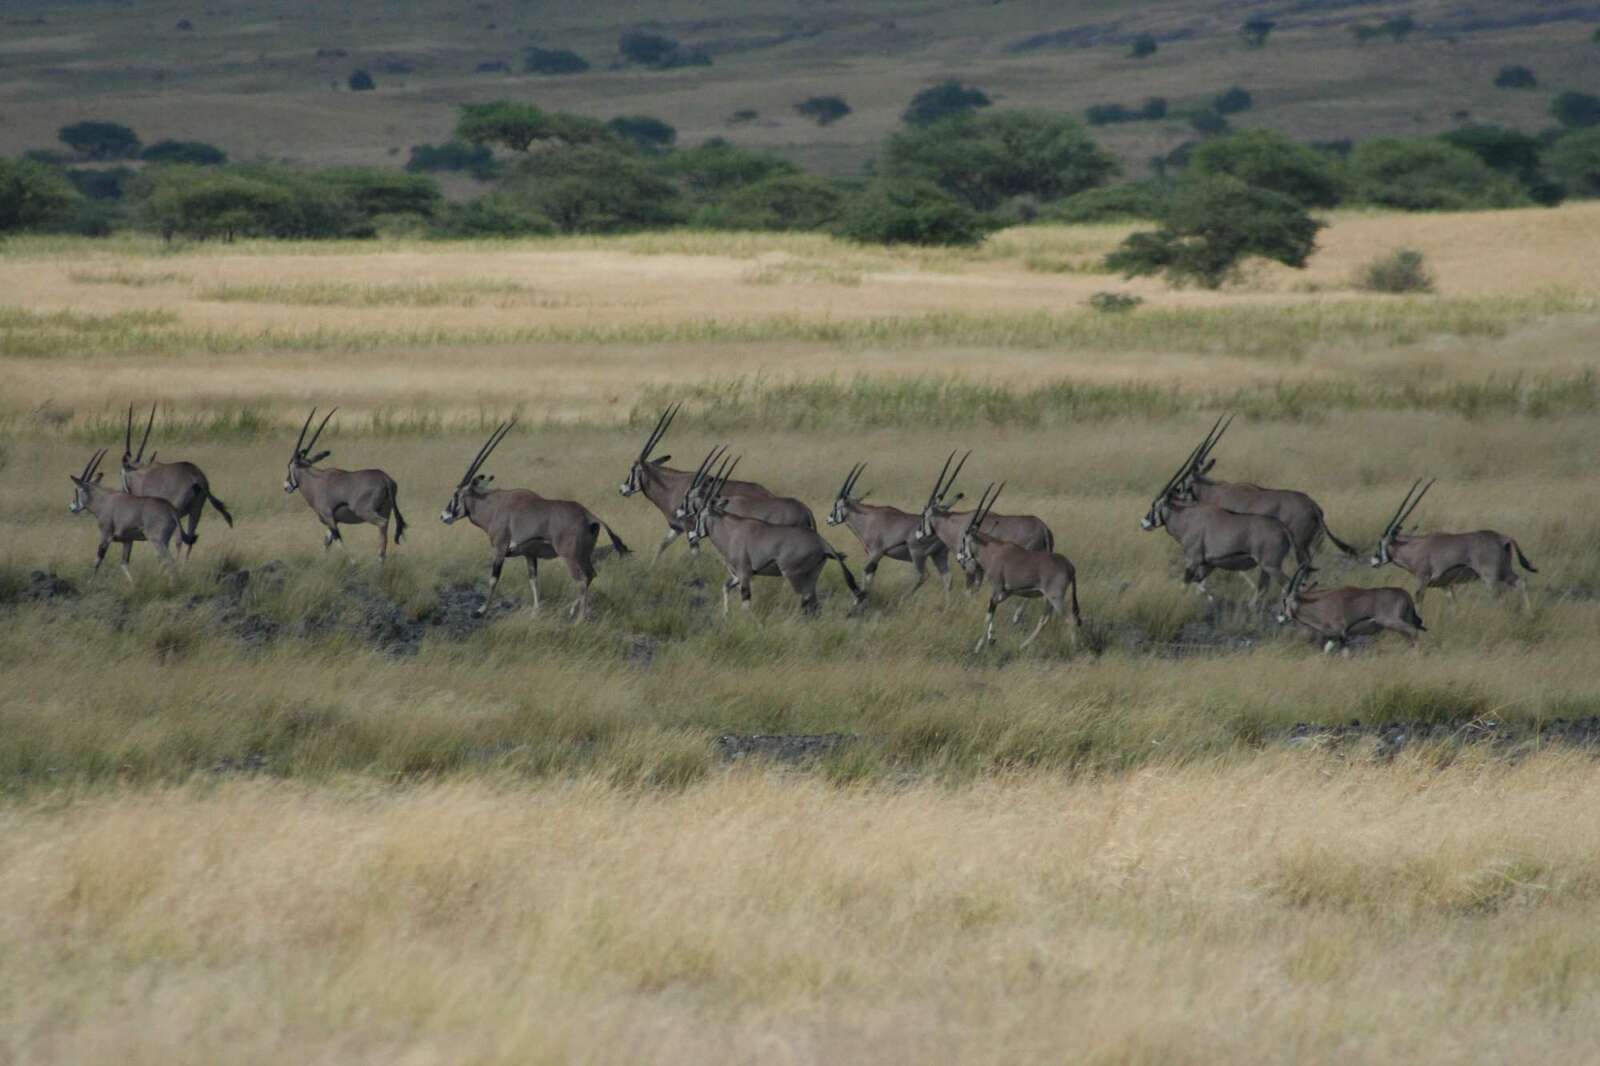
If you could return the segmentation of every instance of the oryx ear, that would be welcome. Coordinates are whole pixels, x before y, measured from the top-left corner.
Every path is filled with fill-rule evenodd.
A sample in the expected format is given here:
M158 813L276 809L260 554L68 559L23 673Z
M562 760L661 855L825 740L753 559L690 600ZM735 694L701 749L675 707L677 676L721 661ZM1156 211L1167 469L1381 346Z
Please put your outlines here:
M672 457L670 454L651 459L649 464L659 466L669 461Z
M331 455L331 450L323 450L306 459L307 464L314 464L323 460Z
M858 501L866 499L870 495L873 490L867 490L867 491L860 493L856 498Z
M102 481L103 477L103 472L97 472L92 479L93 483L98 484Z
M484 483L488 483L494 481L494 475L489 475L483 478Z
M952 506L960 501L964 498L964 493L958 493L949 501L949 505Z
M1202 476L1208 473L1216 464L1217 460L1213 459L1208 459L1202 466L1199 471Z

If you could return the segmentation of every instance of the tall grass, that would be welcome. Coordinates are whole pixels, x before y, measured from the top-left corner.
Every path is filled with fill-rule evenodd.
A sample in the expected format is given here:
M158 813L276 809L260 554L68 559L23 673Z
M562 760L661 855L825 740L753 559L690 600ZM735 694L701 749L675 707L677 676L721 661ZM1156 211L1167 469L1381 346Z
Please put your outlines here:
M475 306L484 301L500 306L566 306L566 301L537 294L531 287L517 281L490 279L475 279L470 281L397 283L313 282L217 285L200 290L199 298L206 301L281 304L309 306L387 307Z

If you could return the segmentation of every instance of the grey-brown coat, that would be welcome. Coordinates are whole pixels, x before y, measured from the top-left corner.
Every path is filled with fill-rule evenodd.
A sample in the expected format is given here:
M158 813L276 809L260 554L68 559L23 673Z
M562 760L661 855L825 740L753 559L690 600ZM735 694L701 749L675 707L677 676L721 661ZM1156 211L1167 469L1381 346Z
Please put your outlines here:
M285 494L299 492L325 527L325 550L336 541L343 541L337 527L341 524L374 524L380 532L379 562L384 562L387 556L389 519L392 513L396 523L394 543L401 544L407 525L398 507L396 481L380 469L349 471L333 468L318 468L314 465L330 455L328 449L312 455L311 451L335 410L330 410L309 441L304 438L315 413L313 409L301 431L289 463L284 486Z
M167 500L108 489L102 485L103 473L97 469L107 450L101 448L91 458L80 475L69 476L74 485L74 494L68 510L75 514L87 511L96 517L101 531L93 574L97 576L109 545L114 542L122 544L121 569L131 585L133 579L129 566L133 543L140 541L149 541L171 574L176 563L168 548L174 535L185 542L189 535L182 530L178 512Z

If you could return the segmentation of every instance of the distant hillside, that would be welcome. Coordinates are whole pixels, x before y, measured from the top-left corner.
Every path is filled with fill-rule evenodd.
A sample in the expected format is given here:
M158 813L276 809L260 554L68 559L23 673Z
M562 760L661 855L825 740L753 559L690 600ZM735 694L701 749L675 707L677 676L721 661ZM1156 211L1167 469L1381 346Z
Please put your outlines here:
M869 162L916 90L954 76L984 89L998 104L1072 111L1163 96L1173 112L1205 103L1232 85L1248 90L1254 106L1229 118L1237 126L1271 126L1308 140L1438 132L1471 119L1536 130L1549 125L1548 99L1565 88L1600 93L1600 4L1545 0L1426 0L1405 4L1352 0L1117 2L1104 0L823 0L807 5L771 0L586 4L355 0L338 6L294 0L233 2L14 0L0 12L0 155L54 145L57 127L82 118L107 119L134 126L146 143L168 138L214 142L239 160L263 156L326 164L401 161L411 144L447 138L459 103L509 97L600 117L653 115L678 128L680 144L717 136L780 151L810 167L836 174L856 173ZM1184 118L1100 126L1096 135L1135 169L1194 135ZM617 41L625 29L669 36L710 64L654 69L622 62ZM524 53L531 46L575 51L592 65L584 73L549 76L523 74ZM824 127L794 112L794 104L813 95L838 95L854 110ZM1508 64L1529 68L1539 83L1531 89L1495 88L1495 75ZM1274 23L1262 47L1247 47L1239 28L1250 17ZM355 69L369 71L377 89L352 93L346 80ZM1378 33L1378 25L1408 14L1411 32ZM1141 34L1157 45L1144 59L1129 54Z

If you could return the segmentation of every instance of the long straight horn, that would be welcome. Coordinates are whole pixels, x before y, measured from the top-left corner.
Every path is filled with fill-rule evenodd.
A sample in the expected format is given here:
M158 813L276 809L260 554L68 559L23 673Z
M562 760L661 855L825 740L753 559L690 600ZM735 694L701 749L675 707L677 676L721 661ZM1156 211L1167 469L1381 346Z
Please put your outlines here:
M708 505L721 495L733 472L742 457L734 457L730 465L721 473L714 485L714 490L707 498Z
M859 469L862 464L852 464L852 465L836 494L836 499L847 499L853 482L857 475Z
M1170 491L1186 476L1193 470L1198 457L1202 454L1205 443L1204 441L1195 447L1174 474L1170 476L1155 496L1158 501L1167 496Z
M316 407L314 406L308 416L299 434L295 448L295 453L297 454L306 450L305 443L305 437L311 422L315 415Z
M1199 455L1195 461L1196 466L1205 461L1231 425L1234 417L1231 413L1226 416L1226 422L1219 418L1217 425L1213 427L1213 432L1208 437Z
M860 478L868 464L864 460L854 467L854 471L849 480L846 496L854 493Z
M982 513L982 519L986 520L999 496L1007 484L1003 480L990 496Z
M943 484L945 476L955 458L956 453L954 449L947 458L936 479L928 497L927 506L931 507L938 501L939 491Z
M951 473L947 481L938 493L938 497L941 502L944 498L953 487L958 476L965 463L973 452L969 449L963 456Z
M145 429L138 452L135 457L136 462L141 461L146 446L153 426L153 422L156 411L156 404L153 402L146 429Z
M101 448L93 454L85 468L80 480L87 481L91 479L97 468L107 451L107 448Z
M677 412L679 405L670 405L658 416L658 421L649 434L639 456L639 462L647 462L650 456L670 425Z
M309 441L305 444L305 450L309 452L316 444L321 434L326 427L333 414L337 412L338 408L334 407L328 412Z
M131 434L133 411L133 405L131 402L128 407L127 418L125 428L125 441L124 456L132 456Z
M469 483L478 472L482 464L509 431L516 421L514 417L510 420L499 425L478 451L465 473L459 484L463 486Z
M692 491L702 483L709 468L724 453L722 445L713 447L702 460L696 470L689 485L689 491Z
M1384 538L1396 530L1407 514L1407 508L1411 503L1414 494L1422 483L1422 479L1418 478L1408 490L1402 502L1387 523L1384 529Z
M1405 509L1404 514L1399 517L1395 524L1395 529L1398 530L1403 523L1407 519L1420 503L1423 497L1436 481L1436 479L1431 479L1421 490Z

